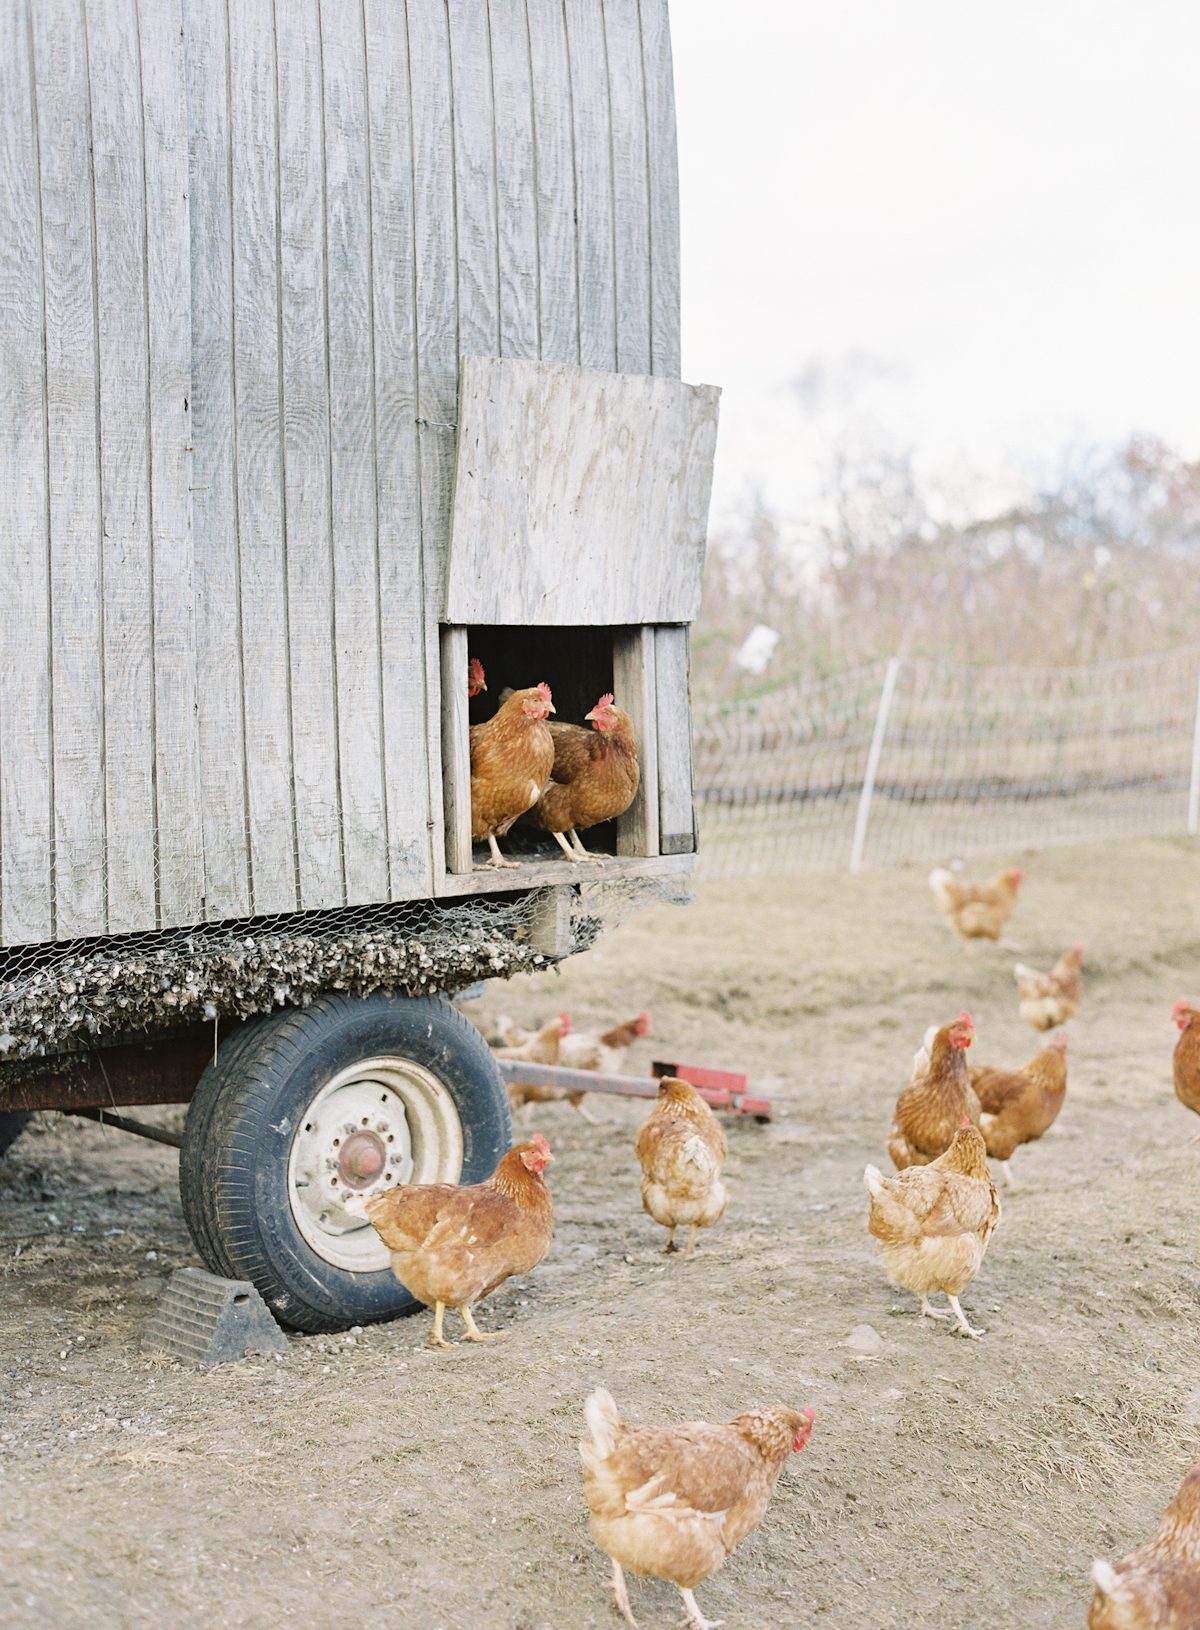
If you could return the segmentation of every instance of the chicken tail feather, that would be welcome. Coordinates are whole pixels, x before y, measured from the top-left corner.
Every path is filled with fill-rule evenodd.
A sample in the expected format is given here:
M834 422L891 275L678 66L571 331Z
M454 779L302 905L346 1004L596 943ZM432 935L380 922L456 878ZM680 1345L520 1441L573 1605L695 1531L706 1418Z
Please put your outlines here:
M615 1401L610 1393L604 1388L598 1388L585 1401L585 1418L592 1436L592 1446L604 1458L608 1458L613 1451L616 1433L622 1425Z

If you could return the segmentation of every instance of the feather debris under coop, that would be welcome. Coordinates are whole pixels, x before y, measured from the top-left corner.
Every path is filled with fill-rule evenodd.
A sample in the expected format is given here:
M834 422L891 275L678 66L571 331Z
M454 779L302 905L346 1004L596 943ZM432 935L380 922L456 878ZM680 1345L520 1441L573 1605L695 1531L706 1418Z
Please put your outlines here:
M409 995L456 991L481 980L546 969L562 957L537 947L531 938L537 907L532 895L513 901L472 901L447 907L421 902L305 914L0 952L0 1080L29 1072L29 1060L135 1032L160 1032L198 1021L249 1017L287 1006L305 1006L320 992L335 990L363 996L377 990ZM652 880L626 879L572 890L571 949L583 950L638 903L663 892Z

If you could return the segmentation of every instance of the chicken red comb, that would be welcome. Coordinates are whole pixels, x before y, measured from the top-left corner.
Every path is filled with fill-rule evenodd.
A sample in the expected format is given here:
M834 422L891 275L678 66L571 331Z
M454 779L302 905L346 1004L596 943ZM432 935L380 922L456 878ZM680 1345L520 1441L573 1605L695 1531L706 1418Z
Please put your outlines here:
M596 705L596 709L612 706L614 703L614 698L613 693L606 693L600 697Z
M550 688L546 682L539 682L536 688L543 696L548 703L552 700Z
M550 1149L548 1142L544 1136L540 1134L534 1134L530 1141L533 1146L541 1153L549 1155Z
M636 1015L635 1024L635 1028L638 1035L644 1035L649 1031L651 1024L651 1019L649 1013L643 1010Z
M560 1038L566 1035L570 1032L572 1025L571 1017L566 1013L562 1011L558 1016Z
M1082 959L1084 951L1084 946L1083 942L1077 940L1074 944L1073 948L1076 955L1081 959Z
M961 1011L957 1022L967 1025L973 1029L975 1028L970 1014L965 1010Z
M1191 1008L1191 1003L1185 999L1180 999L1174 1006L1172 1012L1172 1018L1175 1019L1183 1013Z
M815 1410L810 1406L806 1406L804 1410L800 1413L810 1422L815 1422Z
M1023 881L1025 875L1022 869L1018 868L1012 868L1007 874L1011 881L1014 888L1019 887Z

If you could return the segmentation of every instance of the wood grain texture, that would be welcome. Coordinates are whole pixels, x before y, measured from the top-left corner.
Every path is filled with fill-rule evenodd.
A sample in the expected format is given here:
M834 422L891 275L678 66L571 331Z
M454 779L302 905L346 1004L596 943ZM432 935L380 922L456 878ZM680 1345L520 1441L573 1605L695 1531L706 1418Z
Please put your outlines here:
M294 803L299 906L307 910L344 904L341 869L339 748L333 642L334 603L331 526L330 421L325 249L325 189L319 0L291 0L275 10L279 116L280 319L282 358L286 580Z
M678 185L678 160L671 46L666 0L640 0L647 142L647 177L650 226L650 372L678 379L681 369L680 310L680 242Z
M693 853L695 846L695 827L689 674L688 630L686 626L660 626L655 629L655 672L659 799L659 850L665 854Z
M468 631L464 628L447 626L441 629L441 713L444 792L446 870L450 873L470 873L472 868L469 724L467 687L468 656Z
M496 206L499 315L499 355L535 359L540 356L540 269L538 227L538 185L534 137L530 47L525 0L488 0Z
M408 38L388 0L368 0L365 6L369 128L369 200L373 342L373 423L377 533L378 650L386 830L386 898L397 899L428 893L432 886L429 715L437 712L428 675L426 627L435 628L436 609L427 600L421 557L422 485L417 393L416 258L413 170L414 159ZM431 432L430 445L436 452L450 437ZM436 279L440 257L430 254L427 275ZM433 762L440 778L440 738Z
M533 888L604 882L624 878L686 879L695 869L697 863L694 855L641 857L606 857L603 869L596 867L584 877L578 864L561 859L539 858L520 865L516 870L474 872L468 875L447 875L439 887L439 897L465 897Z
M372 253L366 54L360 0L324 0L321 16L323 30L324 118L332 562L339 784L345 897L348 903L388 898L386 802L384 798L375 454Z
M157 921L154 701L152 497L150 483L149 349L143 117L136 0L113 0L109 5L92 7L87 33L91 96L99 351L100 498L102 514L103 643L95 655L104 679L105 748L102 761L108 843L107 928L115 933Z
M144 138L147 371L151 537L155 839L158 927L195 922L203 913L202 823L199 805L195 596L190 488L192 479L190 261L188 218L188 162L180 0L138 0ZM111 856L115 823L110 813L108 828Z
M539 356L544 360L580 364L579 270L576 249L576 185L569 53L562 0L527 0L536 178Z
M240 570L247 798L253 910L259 913L290 911L299 907L292 776L292 708L289 685L289 607L285 570L282 365L281 340L275 42L270 9L256 0L229 0L232 191L232 257L234 284L234 372L237 500Z
M0 140L0 374L5 381L0 397L0 569L5 587L0 597L0 648L5 657L0 696L0 943L8 945L47 940L53 936L51 761L52 750L48 556L49 547L42 255L36 117L29 6L8 4L0 9Z
M443 8L419 5L408 9L413 170L414 252L414 330L417 360L417 414L419 430L420 534L426 695L425 744L427 752L426 783L431 837L429 862L434 890L445 873L442 776L439 655L436 631L440 615L453 489L458 385L458 349L459 257L455 200L455 132L452 110L450 38Z
M488 6L477 0L446 0L452 78L451 99L453 126L454 180L457 238L458 347L461 352L499 354L501 347L498 226L497 222L495 118L492 95Z
M653 856L659 853L659 789L655 628L635 627L617 631L614 641L613 671L615 703L630 715L637 741L640 773L639 788L632 804L617 820L617 855L622 856Z
M603 12L595 0L565 0L569 63L572 128L576 182L577 250L580 334L579 362L586 367L610 370L617 369L616 277L612 177L612 130L610 112L606 36Z
M86 34L79 0L41 0L32 7L44 264L49 492L50 595L49 616L52 678L55 931L60 938L103 931L106 926L105 872L104 735L101 602L102 584L95 261Z
M231 144L226 0L184 0L184 36L190 157L188 194L191 283L192 371L190 406L194 442L192 494L197 628L197 701L203 831L205 916L217 920L248 915L252 909L245 749L240 524L236 467Z
M563 365L464 357L451 554L444 619L453 623L600 624L690 621L698 611L719 393L712 387L691 387L669 379L617 375Z
M651 291L649 178L647 169L646 106L638 0L603 0L611 126L617 372L642 374L651 372Z

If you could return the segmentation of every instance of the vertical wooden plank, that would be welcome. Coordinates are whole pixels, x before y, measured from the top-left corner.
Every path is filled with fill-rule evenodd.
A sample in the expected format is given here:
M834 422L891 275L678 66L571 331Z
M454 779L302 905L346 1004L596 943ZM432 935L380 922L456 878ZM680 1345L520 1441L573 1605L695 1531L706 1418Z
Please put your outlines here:
M104 877L104 741L101 602L101 528L98 444L98 378L95 259L85 23L80 0L40 0L32 9L43 230L49 490L50 614L52 653L55 935L61 937L104 932L106 925Z
M659 786L655 664L655 629L649 626L620 629L614 637L614 696L616 704L630 715L638 744L640 779L638 792L630 808L617 821L617 854L649 857L659 854Z
M4 654L4 676L0 688L0 945L48 940L53 935L51 872L51 714L48 569L49 506L44 382L43 276L33 68L28 4L0 6L0 107L7 111L0 123L0 365L0 575L0 649Z
M234 308L228 30L226 0L184 0L184 40L190 157L188 193L190 222L192 355L190 405L193 435L193 523L197 632L197 700L203 829L205 915L215 920L247 916L252 910L243 699L242 609L234 375Z
M350 903L387 899L386 824L382 770L382 706L380 679L372 351L372 313L367 62L360 0L324 0L321 11L326 192L326 243L329 350L331 523L338 752L346 899Z
M524 0L488 0L489 34L492 71L495 181L497 205L499 319L499 356L537 359L540 355L539 243L538 222L539 196L535 157L529 33Z
M408 11L409 74L413 165L412 188L414 219L414 323L417 364L417 415L420 431L421 551L425 625L426 723L429 823L434 839L429 856L435 891L445 874L442 779L440 761L440 682L437 631L449 534L458 392L460 270L455 205L455 138L452 117L450 40L444 15L434 8L419 4Z
M488 8L478 0L447 0L451 62L457 249L459 354L500 355L499 246L497 216L495 146ZM416 169L416 189L422 190L423 171Z
M426 671L426 624L437 634L426 604L421 558L421 468L418 420L415 291L413 136L409 86L409 49L403 15L387 0L365 0L365 53L369 116L371 286L373 345L373 421L377 534L378 648L387 871L384 898L403 899L432 892L430 790L430 722L426 696L437 696ZM428 280L435 286L446 253L444 243L426 240ZM440 185L450 174L448 106L441 117L445 150ZM431 465L450 438L436 431L430 433ZM448 327L453 355L453 291ZM436 129L421 134L436 145ZM448 65L441 80L448 85Z
M202 916L203 880L197 730L195 589L191 519L190 315L191 305L187 149L180 0L139 0L143 102L150 499L151 503L155 810L158 924L163 927L198 921Z
M456 874L470 873L473 865L471 843L469 730L467 683L468 655L468 630L462 627L444 626L441 631L441 687L442 761L444 781L446 871Z
M149 368L147 327L145 182L136 0L91 1L87 7L87 41L91 101L99 354L100 494L103 519L102 606L105 733L103 776L108 836L108 927L113 933L156 925L154 703L151 513L147 385Z
M650 372L680 378L680 241L678 187L678 158L672 60L667 0L640 0L641 27L646 113L650 232Z
M580 365L613 371L618 368L616 323L612 167L612 133L604 20L595 0L565 0L570 74L576 194L580 340Z
M695 827L689 679L688 629L686 625L659 626L654 630L660 849L661 854L692 853L695 847Z
M562 0L527 0L535 145L540 356L544 360L578 364L580 360L579 284L575 226L576 196L570 67Z
M646 109L638 0L603 0L612 130L612 143L617 372L643 374L650 373L650 222L646 132Z
M279 271L275 45L270 8L258 0L229 0L229 52L231 96L232 240L234 311L235 470L237 487L249 837L251 854L252 910L261 914L294 910L299 904L292 778L292 705L289 686L289 642L283 473Z
M275 8L279 146L281 396L285 443L283 466L293 773L299 903L305 910L344 904L340 840L338 741L333 641L334 602L330 524L330 443L325 272L325 203L319 0L292 0Z

